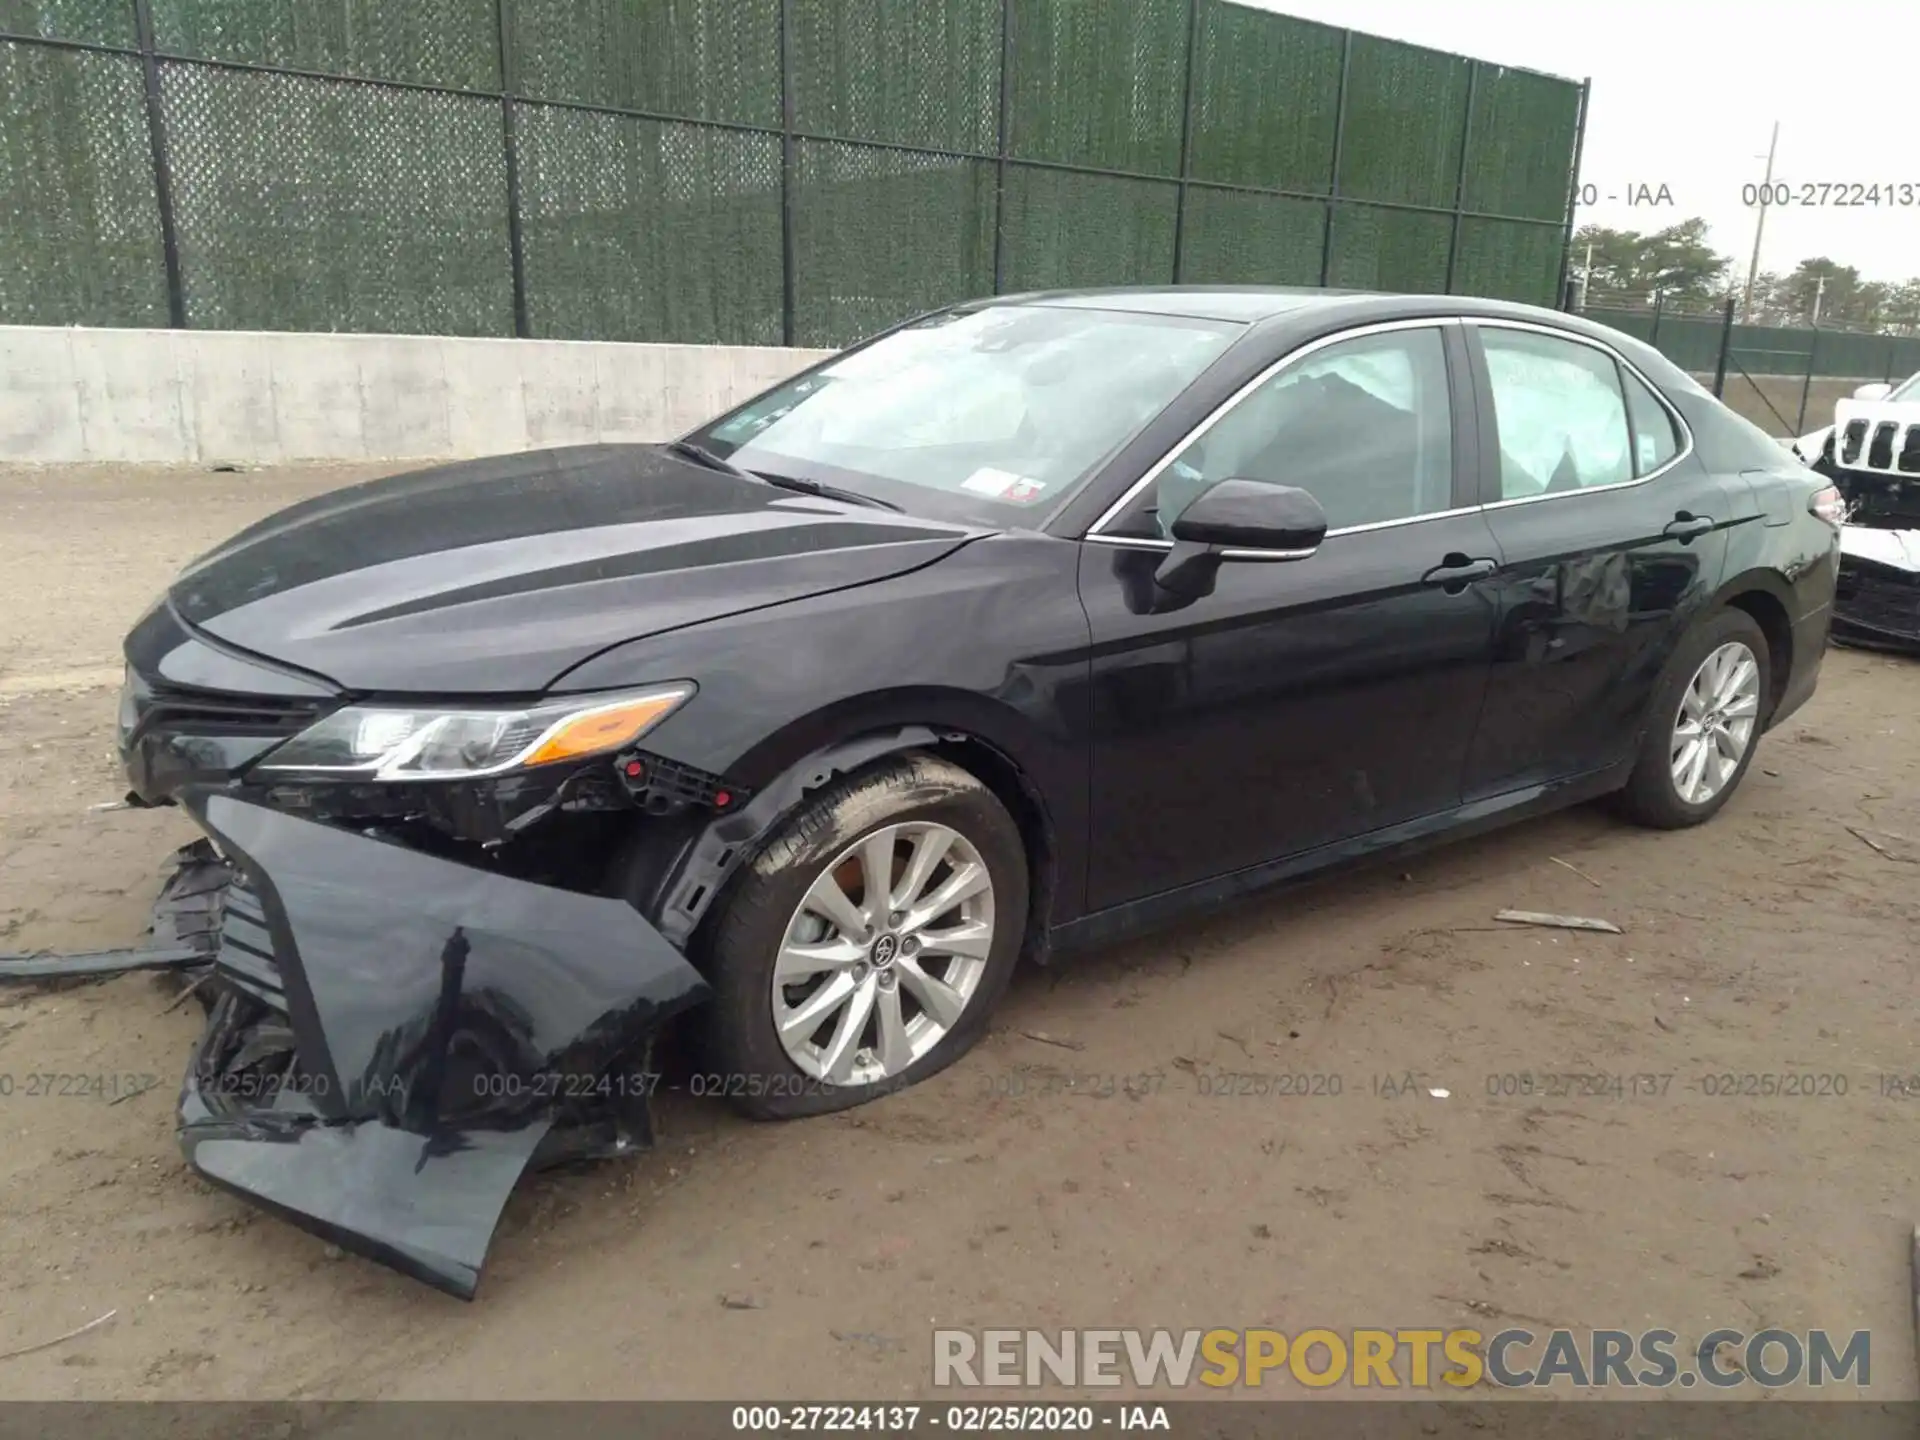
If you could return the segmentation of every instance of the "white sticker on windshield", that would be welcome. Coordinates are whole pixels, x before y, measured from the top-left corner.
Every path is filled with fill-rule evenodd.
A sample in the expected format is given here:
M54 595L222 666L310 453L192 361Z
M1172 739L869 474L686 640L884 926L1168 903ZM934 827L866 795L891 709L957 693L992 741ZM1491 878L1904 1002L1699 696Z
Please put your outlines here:
M960 484L962 489L994 498L1007 498L1018 489L1031 488L1034 483L1021 475L990 467L981 467Z

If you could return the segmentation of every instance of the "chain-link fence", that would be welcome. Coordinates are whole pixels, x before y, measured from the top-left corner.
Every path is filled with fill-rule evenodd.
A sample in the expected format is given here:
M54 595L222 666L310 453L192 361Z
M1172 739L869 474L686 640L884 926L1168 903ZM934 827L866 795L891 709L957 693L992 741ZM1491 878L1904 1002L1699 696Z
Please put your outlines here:
M1650 343L1676 364L1707 381L1715 394L1777 436L1794 436L1833 422L1833 402L1867 381L1896 382L1920 371L1920 336L1736 323L1737 299L1670 306L1662 302L1630 306L1609 295L1609 303L1585 306L1581 314Z
M467 334L706 343L836 345L947 301L988 293L1097 283L1250 282L1492 295L1554 305L1564 291L1572 187L1585 111L1584 85L1210 0L0 0L0 322Z

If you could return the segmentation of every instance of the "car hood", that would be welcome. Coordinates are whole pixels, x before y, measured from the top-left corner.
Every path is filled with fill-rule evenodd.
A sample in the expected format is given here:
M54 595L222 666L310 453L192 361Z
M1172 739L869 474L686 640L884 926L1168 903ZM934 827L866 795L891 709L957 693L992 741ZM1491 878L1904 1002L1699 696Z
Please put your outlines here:
M536 692L605 647L740 612L887 578L933 562L984 531L806 496L695 464L652 445L608 445L548 450L439 466L345 488L290 507L248 528L192 564L173 584L168 599L181 618L227 645L307 671L350 690L427 694Z
M1806 464L1812 465L1819 460L1824 447L1833 434L1833 426L1828 426L1784 443Z

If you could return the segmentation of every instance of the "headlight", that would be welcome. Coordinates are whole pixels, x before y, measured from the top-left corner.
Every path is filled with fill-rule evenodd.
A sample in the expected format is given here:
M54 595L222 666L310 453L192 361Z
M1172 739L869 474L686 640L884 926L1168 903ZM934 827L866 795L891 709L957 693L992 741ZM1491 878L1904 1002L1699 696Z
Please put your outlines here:
M692 682L678 682L637 691L572 697L521 707L425 708L351 705L326 717L265 756L254 769L336 775L378 781L471 779L616 751L636 741L695 692Z

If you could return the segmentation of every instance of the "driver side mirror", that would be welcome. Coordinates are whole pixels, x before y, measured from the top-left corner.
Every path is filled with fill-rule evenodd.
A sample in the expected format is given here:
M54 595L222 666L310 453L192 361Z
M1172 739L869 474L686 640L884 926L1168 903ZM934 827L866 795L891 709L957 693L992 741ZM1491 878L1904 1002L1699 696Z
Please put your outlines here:
M1210 593L1220 564L1226 561L1288 561L1308 558L1319 548L1329 526L1321 504L1304 489L1233 477L1214 485L1197 497L1172 524L1174 547L1154 574L1155 585L1185 603Z
M1858 401L1872 402L1884 399L1891 394L1893 388L1891 384L1883 382L1872 382L1858 387L1853 393L1852 398Z
M1231 549L1266 552L1249 558L1295 559L1307 557L1321 544L1329 525L1319 502L1306 490L1235 477L1216 484L1198 496L1172 524L1174 540Z

